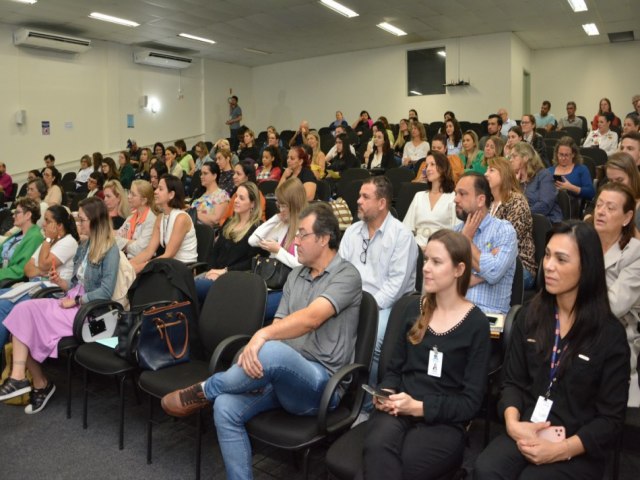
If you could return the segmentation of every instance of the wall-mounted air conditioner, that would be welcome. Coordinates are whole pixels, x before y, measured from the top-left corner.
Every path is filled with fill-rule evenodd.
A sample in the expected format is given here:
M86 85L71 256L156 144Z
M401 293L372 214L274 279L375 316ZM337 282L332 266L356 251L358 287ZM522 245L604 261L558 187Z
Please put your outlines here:
M134 64L135 63L165 68L180 69L188 68L191 64L193 60L192 58L181 56L174 53L165 52L146 49L134 50L133 55Z
M52 50L69 53L83 53L87 51L91 48L91 40L55 33L27 28L22 28L15 31L13 35L13 39L14 45Z

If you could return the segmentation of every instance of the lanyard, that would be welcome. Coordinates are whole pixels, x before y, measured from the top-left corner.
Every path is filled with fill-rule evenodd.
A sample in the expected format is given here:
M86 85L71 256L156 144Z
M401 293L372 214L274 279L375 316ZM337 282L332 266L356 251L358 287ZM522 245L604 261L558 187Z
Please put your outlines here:
M551 356L550 367L550 381L549 386L545 395L545 399L549 399L551 392L553 386L557 380L557 373L560 363L561 357L563 352L566 348L566 344L564 349L560 348L560 328L559 315L556 307L555 314L555 334L554 345Z

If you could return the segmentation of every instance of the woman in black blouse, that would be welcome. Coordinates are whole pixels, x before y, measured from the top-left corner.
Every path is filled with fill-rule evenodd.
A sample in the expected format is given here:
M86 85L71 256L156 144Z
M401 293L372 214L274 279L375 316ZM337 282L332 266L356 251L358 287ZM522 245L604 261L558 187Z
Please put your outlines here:
M548 233L543 266L545 285L514 324L512 336L503 368L504 378L499 410L504 414L506 433L496 438L478 458L474 472L475 479L532 478L598 480L603 478L607 455L622 427L629 388L629 350L624 329L610 310L601 244L595 228L582 222L573 221L558 224Z
M315 198L317 187L316 179L310 168L310 158L305 149L299 146L294 146L289 150L287 160L287 167L280 178L279 185L283 184L288 178L297 177L302 183L304 187L308 201L313 201Z
M374 398L375 411L369 421L364 450L363 474L366 479L436 479L455 468L462 462L465 426L475 415L480 408L485 388L490 350L489 322L480 310L464 298L470 282L472 260L470 244L461 234L444 229L432 234L425 249L424 277L425 295L421 300L420 313L417 319L407 319L405 334L400 336L386 373L378 387L393 393L386 399Z
M369 170L374 169L387 170L397 166L395 159L394 152L391 147L387 131L383 129L375 132L373 136L373 150L368 159L367 167Z

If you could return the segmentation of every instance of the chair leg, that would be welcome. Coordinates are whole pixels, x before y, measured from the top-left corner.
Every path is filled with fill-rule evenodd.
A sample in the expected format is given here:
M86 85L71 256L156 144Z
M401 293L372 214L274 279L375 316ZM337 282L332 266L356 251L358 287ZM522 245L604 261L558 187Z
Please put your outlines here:
M76 352L71 352L68 354L67 363L67 409L66 413L67 419L71 419L71 412L72 390L72 384L71 386L72 378L72 362Z
M196 435L196 456L195 460L196 464L195 466L196 472L195 476L196 480L200 480L201 470L201 455L202 433L202 411L200 410L197 414L196 424L197 428Z
M147 464L152 464L152 432L153 410L153 403L154 399L152 395L149 395L149 415L147 425Z
M303 453L303 459L302 457L303 465L303 479L308 480L309 476L309 460L311 448L306 448Z
M124 445L124 413L125 391L125 383L127 376L126 374L120 377L120 408L119 431L119 449L123 451Z
M83 429L88 429L87 415L88 417L88 370L85 368L83 368L83 412L82 416L83 420Z

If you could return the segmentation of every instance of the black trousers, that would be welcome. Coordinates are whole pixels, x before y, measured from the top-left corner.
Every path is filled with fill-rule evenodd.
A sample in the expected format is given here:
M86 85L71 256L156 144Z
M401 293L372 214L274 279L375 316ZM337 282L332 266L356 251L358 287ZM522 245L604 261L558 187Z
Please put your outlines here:
M587 455L582 455L566 461L542 465L535 465L528 462L518 449L515 441L506 434L502 434L491 442L478 458L474 470L474 480L554 480L559 479L592 480L602 480L605 466L605 461L598 461Z
M368 430L364 445L363 469L357 478L376 479L426 479L437 479L461 465L464 449L464 433L461 427L441 424L429 425L419 418L403 416L395 417L376 410L368 421Z

